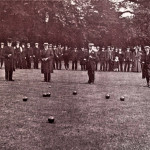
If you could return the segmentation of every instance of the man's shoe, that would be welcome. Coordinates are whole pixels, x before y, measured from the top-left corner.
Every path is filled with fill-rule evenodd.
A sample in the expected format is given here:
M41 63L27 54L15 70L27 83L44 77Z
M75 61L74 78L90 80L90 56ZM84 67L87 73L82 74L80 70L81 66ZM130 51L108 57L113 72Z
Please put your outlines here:
M8 81L15 81L12 79L10 80Z

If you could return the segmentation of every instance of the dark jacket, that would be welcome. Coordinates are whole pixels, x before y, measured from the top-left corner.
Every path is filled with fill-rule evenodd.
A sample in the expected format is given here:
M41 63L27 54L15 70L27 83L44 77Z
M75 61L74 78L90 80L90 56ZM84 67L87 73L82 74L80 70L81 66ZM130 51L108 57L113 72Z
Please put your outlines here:
M146 53L143 53L141 57L142 69L142 78L149 77L150 77L150 52L147 56Z
M14 49L15 48L6 46L5 48L4 46L4 51L3 55L5 59L5 70L8 71L14 71L15 70L14 67L15 69L14 64ZM11 56L8 55L11 54Z
M77 61L78 59L78 51L74 51L73 49L72 54L72 61Z
M87 70L90 71L95 71L96 70L96 66L95 62L96 58L96 55L94 51L93 51L90 53L89 54L87 65Z
M52 73L53 71L53 56L54 58L53 51L49 49L47 50L43 50L41 54L41 64L42 62L41 68L41 72L44 73ZM46 58L47 58L47 60L43 60Z

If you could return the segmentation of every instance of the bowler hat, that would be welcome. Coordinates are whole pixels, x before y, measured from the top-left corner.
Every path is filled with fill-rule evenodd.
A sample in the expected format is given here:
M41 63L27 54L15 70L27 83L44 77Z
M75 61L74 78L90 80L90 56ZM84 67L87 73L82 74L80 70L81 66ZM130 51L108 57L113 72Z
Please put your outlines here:
M146 46L143 48L148 49L146 48L150 49L150 46Z
M12 38L8 38L7 41L7 42L12 43Z
M42 44L45 46L49 44L47 43Z

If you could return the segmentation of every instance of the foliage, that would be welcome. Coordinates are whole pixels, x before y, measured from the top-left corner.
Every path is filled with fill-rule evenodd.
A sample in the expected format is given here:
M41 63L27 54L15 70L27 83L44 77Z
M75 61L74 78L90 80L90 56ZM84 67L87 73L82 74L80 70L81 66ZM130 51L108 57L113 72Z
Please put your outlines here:
M80 46L89 42L94 42L97 44L117 44L117 37L119 36L118 27L120 28L120 24L118 15L112 2L105 0L104 1L100 0L71 0L73 1L65 0L55 0L47 1L49 0L39 1L29 1L22 0L18 1L11 1L13 2L1 1L0 4L0 15L1 25L0 23L1 40L5 40L9 36L13 37L14 40L18 39L25 40L30 40L33 42L38 41L42 42L46 40L49 42L56 43L60 42L65 44L78 45ZM47 23L45 19L47 13L49 19Z

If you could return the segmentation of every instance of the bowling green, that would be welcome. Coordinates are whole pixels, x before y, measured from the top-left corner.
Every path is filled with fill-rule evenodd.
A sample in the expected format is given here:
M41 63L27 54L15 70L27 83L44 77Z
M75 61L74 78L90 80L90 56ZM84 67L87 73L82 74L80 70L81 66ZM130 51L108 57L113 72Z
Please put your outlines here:
M3 150L134 150L148 150L150 146L150 89L142 86L144 86L146 81L141 79L141 73L101 72L96 72L96 77L95 84L91 85L87 84L87 71L65 71L67 70L55 71L52 75L52 82L50 83L43 82L43 76L40 72L40 69L36 70L30 69L32 70L16 70L14 73L15 82L6 82L4 79L4 69L0 69L0 149ZM48 123L48 116L55 116L55 123L53 124ZM51 92L51 97L43 97L43 93ZM109 93L111 98L106 100L105 95ZM26 96L28 97L28 101L24 102L22 98ZM121 96L125 96L125 101L120 101ZM77 95L73 95L73 91L77 91Z

